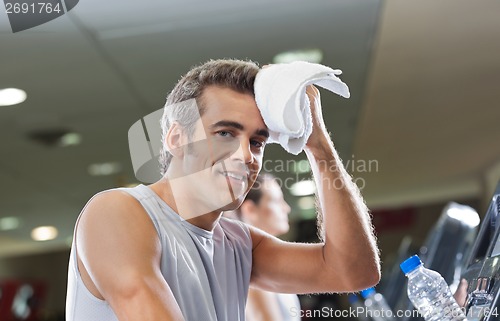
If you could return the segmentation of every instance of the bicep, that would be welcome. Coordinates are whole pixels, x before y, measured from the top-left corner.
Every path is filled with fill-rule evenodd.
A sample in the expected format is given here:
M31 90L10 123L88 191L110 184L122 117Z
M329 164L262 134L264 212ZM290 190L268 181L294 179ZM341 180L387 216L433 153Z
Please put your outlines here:
M139 203L129 195L124 195L117 191L97 195L85 208L78 224L76 237L78 256L95 286L103 297L111 306L120 320L127 320L134 319L135 313L142 311L141 320L153 320L159 317L169 317L173 320L182 320L178 306L168 286L159 269L159 262L161 255L161 247L153 224ZM142 317L146 309L146 316Z
M251 281L253 285L261 289L274 292L299 294L306 293L331 292L340 292L348 290L338 273L327 265L324 260L322 243L296 243L283 241L258 229L250 227L253 243L254 241L252 274Z

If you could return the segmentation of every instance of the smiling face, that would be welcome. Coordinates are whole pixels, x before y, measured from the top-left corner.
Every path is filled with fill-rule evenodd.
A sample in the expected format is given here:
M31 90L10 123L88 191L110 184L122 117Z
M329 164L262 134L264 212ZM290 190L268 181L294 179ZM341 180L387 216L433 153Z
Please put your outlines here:
M176 180L182 180L182 188L183 195L176 196L176 201L189 202L198 202L205 205L200 211L207 210L199 215L218 210L228 210L238 207L253 184L261 168L265 144L268 136L268 132L252 95L240 93L227 88L208 86L204 91L199 101L204 109L203 115L197 123L192 137L182 147L183 152L173 159ZM182 196L189 191L189 197Z

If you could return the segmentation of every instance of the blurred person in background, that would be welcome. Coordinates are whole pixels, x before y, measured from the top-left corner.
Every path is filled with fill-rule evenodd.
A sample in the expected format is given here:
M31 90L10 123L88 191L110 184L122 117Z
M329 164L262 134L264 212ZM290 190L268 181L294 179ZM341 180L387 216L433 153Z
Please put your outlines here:
M261 173L257 178L253 186L248 193L241 206L236 210L223 213L227 217L240 220L248 224L256 227L276 237L284 234L288 232L290 227L288 216L291 209L288 203L284 199L282 190L275 177L267 173ZM275 293L251 287L249 290L246 312L247 321L300 321L300 303L296 294Z

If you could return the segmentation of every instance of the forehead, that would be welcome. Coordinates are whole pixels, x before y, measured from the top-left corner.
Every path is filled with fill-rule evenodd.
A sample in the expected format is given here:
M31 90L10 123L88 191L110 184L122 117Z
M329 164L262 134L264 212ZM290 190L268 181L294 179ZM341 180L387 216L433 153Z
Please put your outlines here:
M247 127L254 129L258 128L267 129L256 104L254 97L250 94L238 92L229 88L213 86L209 86L204 89L201 98L201 104L204 110L202 118L204 118L206 123L214 123L222 119L227 120L233 120L241 123Z

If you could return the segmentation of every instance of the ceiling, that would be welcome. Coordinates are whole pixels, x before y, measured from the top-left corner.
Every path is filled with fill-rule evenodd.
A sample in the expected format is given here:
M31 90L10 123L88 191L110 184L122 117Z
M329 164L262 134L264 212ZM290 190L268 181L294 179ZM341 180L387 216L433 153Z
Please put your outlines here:
M84 0L65 15L43 25L12 34L6 14L0 12L0 87L18 87L28 92L28 99L18 106L0 107L0 217L17 216L23 222L19 229L0 232L0 256L50 250L67 246L77 216L86 201L97 191L135 181L128 148L127 131L140 118L162 107L166 95L180 77L192 66L213 58L251 59L262 64L270 63L275 54L290 49L319 48L324 52L323 64L342 69L342 79L350 86L351 98L347 100L326 92L322 93L325 120L340 154L361 185L363 194L371 208L390 207L484 195L500 177L499 163L500 113L500 19L500 3L493 1L359 1L355 0L329 1L263 0L239 2L224 0L210 1L110 1ZM44 146L30 139L28 135L34 131L59 128L71 130L82 134L82 144L63 148ZM118 175L97 177L88 175L89 164L108 161L119 162L123 169ZM30 230L39 225L55 225L60 231L57 239L41 243L30 240ZM270 145L265 156L272 164L290 158L279 146ZM280 178L295 177L293 173L275 171Z

